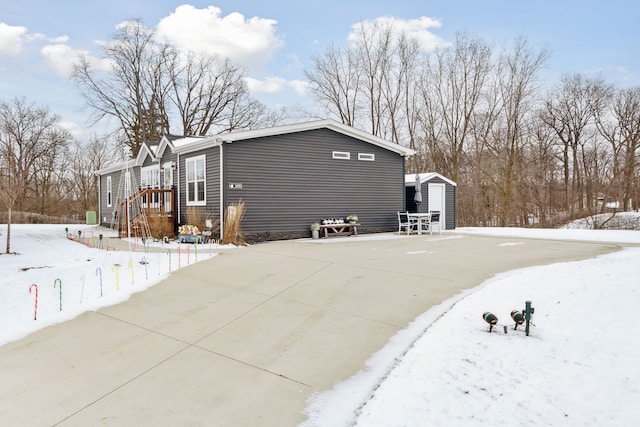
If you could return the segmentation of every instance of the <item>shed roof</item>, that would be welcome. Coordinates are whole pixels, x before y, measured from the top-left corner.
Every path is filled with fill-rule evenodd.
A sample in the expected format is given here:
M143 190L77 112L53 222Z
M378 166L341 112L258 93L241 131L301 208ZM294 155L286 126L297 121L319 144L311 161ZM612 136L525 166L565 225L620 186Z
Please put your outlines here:
M457 186L457 184L451 180L436 172L425 172L427 173L409 174L405 174L405 186L414 186L416 181L416 175L419 175L421 184L432 179L437 177L454 186Z

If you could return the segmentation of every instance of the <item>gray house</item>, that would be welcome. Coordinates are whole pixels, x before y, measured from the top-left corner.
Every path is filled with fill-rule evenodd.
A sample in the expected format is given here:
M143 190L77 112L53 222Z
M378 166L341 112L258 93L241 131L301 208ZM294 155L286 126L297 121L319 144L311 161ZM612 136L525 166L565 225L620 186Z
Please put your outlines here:
M451 230L456 228L456 183L445 177L435 172L411 174L405 174L406 198L406 210L410 212L422 212L441 211L440 222L441 229L447 229ZM416 185L419 185L422 198L422 203L416 203L415 199Z
M144 144L136 159L98 171L99 183L99 218L101 225L123 224L128 214L135 229L139 227L138 215L146 215L152 230L162 229L165 235L187 222L187 209L198 209L209 218L223 220L226 207L240 201L244 202L245 213L241 226L242 232L252 240L275 240L310 235L309 226L323 218L340 218L357 213L363 233L398 229L396 212L405 208L405 157L414 154L412 150L331 120L322 120L265 129L234 132L210 137L164 138L157 144Z

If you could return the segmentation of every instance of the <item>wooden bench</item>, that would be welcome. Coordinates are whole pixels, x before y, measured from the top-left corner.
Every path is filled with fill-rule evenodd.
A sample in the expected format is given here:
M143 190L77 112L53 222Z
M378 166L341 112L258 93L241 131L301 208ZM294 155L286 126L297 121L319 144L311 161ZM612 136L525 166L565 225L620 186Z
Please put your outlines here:
M345 235L345 234L357 236L357 229L358 223L339 223L337 224L321 224L320 227L321 232L323 232L325 238L330 236L328 235Z

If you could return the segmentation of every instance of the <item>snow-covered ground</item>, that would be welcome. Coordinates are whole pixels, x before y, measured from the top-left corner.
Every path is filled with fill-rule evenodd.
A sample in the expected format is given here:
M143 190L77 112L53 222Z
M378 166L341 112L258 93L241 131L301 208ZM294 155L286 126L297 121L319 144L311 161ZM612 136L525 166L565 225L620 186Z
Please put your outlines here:
M4 254L6 246L6 225L0 225L0 329L0 345L21 338L34 331L50 325L71 319L84 312L124 301L133 293L142 291L159 282L175 269L215 256L216 252L231 247L212 244L200 245L198 254L193 244L164 243L148 243L147 248L161 248L162 252L147 251L140 241L131 240L131 250L118 251L97 249L89 246L100 246L99 235L103 234L103 248L107 248L109 236L115 236L115 232L101 227L82 225L52 225L14 224L11 228L11 252L18 254ZM67 239L66 227L70 236L77 238L79 230L86 245ZM36 289L38 299L36 308Z
M640 304L640 247L630 247L621 251L588 260L528 268L504 273L425 312L370 359L362 372L309 400L307 426L438 426L517 425L636 426L640 409L640 363L640 342L634 328L635 310ZM67 240L62 225L13 225L11 249L20 255L0 255L0 346L46 326L70 319L85 311L116 303L161 281L169 272L196 261L192 245L184 245L179 255L176 243L155 254L135 245L133 251L101 251ZM498 228L459 228L455 234L490 234L510 237L509 245L526 244L521 238L545 238L640 244L639 231L502 229ZM527 299L535 309L530 335L526 337L521 326L514 332L510 311L523 309ZM103 229L89 226L69 226L69 232L95 238ZM486 310L499 317L499 325L491 334L481 317ZM216 251L204 244L200 249L198 261L214 256ZM408 238L391 234L360 236L364 239ZM0 226L0 248L4 250L6 226ZM34 320L35 286L38 290L37 320ZM62 283L62 311L59 305ZM441 238L454 238L445 232Z
M618 252L587 260L521 269L500 274L480 285L429 310L398 334L381 350L371 357L361 372L330 390L312 397L306 411L309 418L303 426L546 426L637 426L640 412L640 341L634 327L640 300L640 247L631 247ZM459 228L455 233L486 234L513 237L511 244L527 244L518 237L633 243L640 244L640 232L566 229L552 230L504 228ZM534 311L529 337L525 335L523 326L513 331L512 310L524 310L526 301L531 301ZM481 315L488 310L499 318L499 324L491 334Z

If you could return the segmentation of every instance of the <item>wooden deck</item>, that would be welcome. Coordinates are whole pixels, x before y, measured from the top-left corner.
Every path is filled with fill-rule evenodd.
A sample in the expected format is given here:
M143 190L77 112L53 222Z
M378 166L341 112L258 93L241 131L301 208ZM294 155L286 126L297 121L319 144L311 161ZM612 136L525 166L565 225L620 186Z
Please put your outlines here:
M174 195L174 189L159 189L145 188L141 189L126 200L118 204L118 229L120 237L127 237L128 235L143 238L160 238L163 236L172 236L175 234Z

